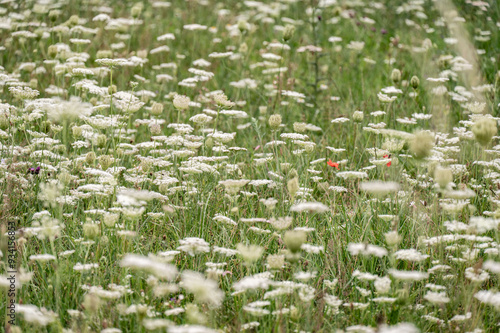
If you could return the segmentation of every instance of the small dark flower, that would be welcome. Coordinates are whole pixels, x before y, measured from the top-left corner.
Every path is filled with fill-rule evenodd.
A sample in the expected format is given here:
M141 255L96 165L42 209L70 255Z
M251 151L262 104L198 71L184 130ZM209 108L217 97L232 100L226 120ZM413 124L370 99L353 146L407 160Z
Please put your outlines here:
M41 169L41 167L39 166L35 168L29 168L27 172L27 173L34 174L39 174L39 173Z
M381 29L381 33L383 34L387 34L387 30L385 29Z

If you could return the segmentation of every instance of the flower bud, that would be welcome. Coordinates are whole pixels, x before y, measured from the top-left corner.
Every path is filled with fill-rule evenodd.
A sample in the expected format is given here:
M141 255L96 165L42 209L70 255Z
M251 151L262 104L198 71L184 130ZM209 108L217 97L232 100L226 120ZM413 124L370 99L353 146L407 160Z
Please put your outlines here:
M108 87L108 94L111 95L117 92L117 88L116 85L112 85Z
M269 255L267 258L267 262L269 269L276 270L278 270L284 267L285 260L285 256L283 255L275 254L277 255Z
M72 178L72 177L68 172L64 171L58 175L58 179L62 184L66 185L71 182Z
M151 113L156 116L161 115L163 112L164 108L163 104L155 102L154 102L151 109Z
M93 293L89 293L84 296L84 300L83 304L82 304L85 310L91 313L95 313L98 311L101 302L99 297Z
M51 122L49 121L43 121L41 124L40 128L42 132L48 133L51 129Z
M352 119L354 122L358 122L358 123L363 121L364 115L365 114L361 111L355 111L353 114Z
M61 14L62 13L61 10L55 9L51 10L50 10L48 14L50 20L54 22Z
M58 49L57 45L50 45L48 48L47 52L49 56L49 57L54 58L56 57L58 53Z
M303 231L295 230L286 231L283 240L288 249L293 253L300 251L302 244L305 243L305 242L307 238L307 234Z
M293 36L295 32L295 26L291 25L286 25L283 31L283 40L286 42L290 40Z
M96 158L96 154L92 151L86 154L85 162L90 165L91 165L95 162Z
M277 114L274 114L270 116L268 122L269 126L274 130L277 130L280 126L282 122L282 118L281 115Z
M134 19L135 18L139 17L142 12L143 8L143 4L139 2L138 1L131 9L131 15Z
M181 110L187 110L189 107L190 100L189 97L182 95L176 95L173 100L173 104L176 109Z
M82 136L83 130L81 127L77 126L73 126L72 129L72 133L74 138L80 138L78 137Z
M307 143L304 147L306 153L310 153L314 152L315 148L315 145L312 143L308 144Z
M237 26L241 33L242 31L242 33L248 30L248 23L244 20L239 20Z
M214 146L214 141L212 137L208 137L205 141L205 146L210 149Z
M307 124L303 122L294 122L293 127L295 132L300 133L302 133L306 131L306 128Z
M401 71L398 69L393 69L393 70L391 74L391 80L395 83L399 83L401 80Z
M480 145L484 147L488 145L492 138L497 132L497 125L496 120L487 117L483 117L477 120L476 120L472 127L472 131L476 140Z
M398 231L391 231L384 234L386 242L389 246L395 246L400 243L401 239L401 238L397 232Z
M107 170L111 165L113 162L113 160L111 156L107 155L102 155L100 156L99 157L99 163L101 166L102 170Z
M287 188L291 197L294 198L299 189L299 184L298 179L299 178L295 177L291 179L290 179L287 184Z
M391 279L388 277L386 276L381 278L377 277L374 283L374 286L376 290L377 294L386 294L390 291L391 283Z
M110 228L114 227L116 223L117 223L119 218L119 214L113 213L107 213L103 215L102 223L103 222L105 226Z
M98 50L96 54L96 59L111 58L113 58L113 52L110 50Z
M139 58L146 59L148 55L148 51L146 50L138 50L137 53L137 55Z
M448 168L444 168L437 166L434 172L434 180L443 190L451 181L452 183L453 177L452 170Z
M31 79L29 83L29 87L33 89L36 89L38 85L38 80L34 78L32 79Z
M248 46L247 44L243 42L239 47L238 52L242 54L246 54L248 51Z
M7 116L5 115L0 115L0 129L4 130L8 128L10 125L10 123Z
M109 238L105 235L103 235L100 239L100 241L99 239L101 245L105 246L109 244ZM104 258L106 258L105 256Z
M78 15L72 15L68 20L66 23L71 26L74 26L79 24L79 19Z
M420 81L418 77L416 76L412 76L412 77L410 81L410 85L411 85L413 89L417 89L419 87Z
M427 131L418 131L413 137L410 141L410 150L413 154L416 159L422 159L430 155L431 150L434 146L434 142L435 140L434 135Z
M188 323L195 324L205 324L207 320L206 316L202 313L196 305L192 303L185 305L185 316Z
M93 239L97 237L100 234L99 225L98 225L94 223L85 223L83 226L83 233L86 238Z
M101 134L97 136L96 141L96 145L101 148L103 148L106 144L107 140L107 136L105 134Z

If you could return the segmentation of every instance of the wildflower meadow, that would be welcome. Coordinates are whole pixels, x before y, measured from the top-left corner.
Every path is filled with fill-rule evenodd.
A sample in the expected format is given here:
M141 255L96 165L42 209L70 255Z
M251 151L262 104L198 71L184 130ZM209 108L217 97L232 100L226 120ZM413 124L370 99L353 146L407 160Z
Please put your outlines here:
M2 0L0 6L0 332L117 333L316 332L403 333L426 332L498 332L500 328L500 145L498 131L500 100L500 5L497 1L445 0L170 0Z

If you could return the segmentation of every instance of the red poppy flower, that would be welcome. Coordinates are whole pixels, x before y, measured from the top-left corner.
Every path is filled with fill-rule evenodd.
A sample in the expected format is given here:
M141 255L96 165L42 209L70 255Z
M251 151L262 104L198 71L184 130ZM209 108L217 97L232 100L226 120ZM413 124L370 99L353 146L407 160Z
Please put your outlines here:
M390 161L386 164L389 168L391 165L392 161ZM387 155L387 154L382 157L384 158L390 158L390 155Z
M329 166L334 167L338 169L339 169L339 164L334 162L333 163L331 159L329 159L329 161L327 163Z

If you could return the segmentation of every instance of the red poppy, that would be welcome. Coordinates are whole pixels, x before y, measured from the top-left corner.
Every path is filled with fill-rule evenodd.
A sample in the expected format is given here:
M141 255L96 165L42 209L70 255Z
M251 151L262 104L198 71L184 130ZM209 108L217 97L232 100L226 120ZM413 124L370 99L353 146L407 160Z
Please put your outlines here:
M388 168L389 166L390 168L392 161L389 161L387 164ZM390 158L390 155L387 155L387 154L382 157L384 158Z
M339 169L339 164L334 162L333 163L331 159L329 159L329 161L327 163L329 166L334 167L338 169Z

